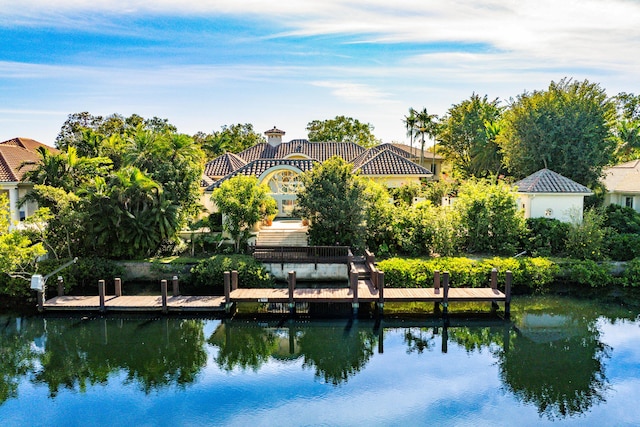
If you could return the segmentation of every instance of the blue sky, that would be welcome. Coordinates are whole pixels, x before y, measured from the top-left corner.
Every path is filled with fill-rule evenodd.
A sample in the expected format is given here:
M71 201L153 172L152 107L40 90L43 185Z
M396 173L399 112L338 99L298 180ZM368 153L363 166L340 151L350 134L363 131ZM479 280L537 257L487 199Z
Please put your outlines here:
M274 126L286 131L285 139L306 138L306 123L346 115L374 125L374 134L385 142L407 141L402 119L410 106L441 115L474 92L507 101L523 92L544 89L551 81L569 77L598 83L612 96L620 92L640 93L638 73L640 69L640 0L493 0L461 1L399 0L311 1L289 0L131 0L123 3L109 0L0 0L0 141L22 135L51 145L68 114L84 111L97 115L116 113L168 118L182 133L209 132L234 123L252 123L259 133Z

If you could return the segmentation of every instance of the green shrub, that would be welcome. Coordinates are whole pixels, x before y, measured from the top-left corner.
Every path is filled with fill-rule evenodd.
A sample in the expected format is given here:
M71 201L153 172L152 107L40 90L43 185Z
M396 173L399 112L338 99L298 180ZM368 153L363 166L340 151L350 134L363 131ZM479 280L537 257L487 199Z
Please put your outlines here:
M628 261L638 257L640 257L640 234L634 234L626 233L622 234L618 233L613 233L608 240L608 249L610 258L617 261Z
M640 256L628 262L623 276L624 282L623 281L624 286L636 287L640 286Z
M622 279L614 277L611 273L611 267L609 263L599 263L592 260L570 260L562 265L564 279L573 284L584 285L594 288L603 287L622 283Z
M552 256L561 254L565 249L565 243L570 225L556 219L546 218L530 218L526 220L526 231L522 245L529 255L534 256Z
M606 227L604 227L604 215L599 209L589 209L584 212L583 220L580 222L574 222L569 228L566 241L566 253L568 257L581 260L592 260L596 261L604 259L606 250L605 238L608 232Z
M201 261L191 269L191 283L197 286L217 286L222 287L224 283L224 272L234 270L238 271L239 279L239 286L249 288L259 288L272 287L276 284L273 278L262 264L256 261L253 257L245 255L216 255Z
M504 258L496 257L480 261L459 257L445 258L415 259L392 258L378 262L378 266L385 274L385 286L399 288L421 288L433 286L433 275L436 270L450 272L450 284L455 287L489 287L491 270L497 267L499 286L504 286L507 269L513 272L512 287L540 291L547 289L554 280L559 270L558 266L553 262L544 258Z
M618 232L624 234L629 233L633 233L637 234L640 233L640 213L636 212L633 208L616 205L609 205L605 211L605 218L604 225L612 228Z

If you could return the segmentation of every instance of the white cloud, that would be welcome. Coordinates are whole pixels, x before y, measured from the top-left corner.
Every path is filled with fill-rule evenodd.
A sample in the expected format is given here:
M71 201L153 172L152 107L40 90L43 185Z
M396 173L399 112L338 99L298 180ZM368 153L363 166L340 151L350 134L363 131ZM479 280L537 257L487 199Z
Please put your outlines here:
M314 81L311 85L327 88L331 90L332 95L340 99L348 102L368 104L369 103L385 103L394 102L390 100L390 95L376 88L363 84L346 82L324 81Z

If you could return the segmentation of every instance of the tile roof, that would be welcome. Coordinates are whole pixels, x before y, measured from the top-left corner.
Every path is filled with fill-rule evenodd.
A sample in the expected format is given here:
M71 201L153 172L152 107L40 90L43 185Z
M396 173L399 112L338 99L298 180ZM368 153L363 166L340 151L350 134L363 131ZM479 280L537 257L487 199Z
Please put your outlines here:
M518 189L518 193L573 193L592 194L590 189L576 182L557 173L545 168L538 171L514 184Z
M35 152L39 147L44 147L53 153L57 154L61 152L57 149L49 146L32 139L19 137L17 137L6 141L0 142L0 145L13 146L17 146L25 149L31 151Z
M603 170L603 175L602 182L609 192L640 193L640 159L638 159L614 166Z
M387 148L379 151L374 155L359 166L355 166L354 171L358 171L365 175L373 176L374 175L407 175L428 176L432 175L431 171L411 161L392 150Z
M223 182L235 176L240 175L260 177L264 172L273 167L287 165L299 169L302 173L312 169L316 161L305 159L260 159L249 163L232 173L218 180L205 189L211 191L219 186Z
M209 177L214 178L214 177L218 178L223 177L244 166L248 163L238 156L232 153L226 153L205 164L204 174Z
M384 144L387 145L391 145L410 154L414 159L419 159L421 154L421 147L412 147L408 145L404 144L396 143L391 144ZM424 155L424 159L430 159L434 158L433 152L425 150ZM435 159L442 160L445 158L437 153L435 155Z
M298 139L288 142L283 142L274 147L266 143L261 143L251 147L237 154L248 163L260 159L281 159L294 154L300 154L321 162L323 162L336 155L341 157L349 163L366 149L354 143L330 142L313 142L303 139Z
M0 144L0 182L16 182L21 181L25 173L29 170L33 169L34 165L29 165L21 168L21 165L25 162L37 162L41 159L37 153L21 147L21 146L9 144Z

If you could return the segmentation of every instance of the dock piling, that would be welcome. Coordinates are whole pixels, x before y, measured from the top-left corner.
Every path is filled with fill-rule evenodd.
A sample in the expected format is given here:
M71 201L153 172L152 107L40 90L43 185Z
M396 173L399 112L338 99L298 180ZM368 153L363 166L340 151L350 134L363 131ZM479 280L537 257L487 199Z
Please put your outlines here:
M350 270L350 284L353 294L352 308L353 316L357 318L359 308L358 291L358 272L354 270Z
M102 313L103 312L105 311L105 280L100 280L98 281L99 301L99 309Z
M513 274L511 271L507 270L506 272L505 293L505 318L508 319L510 318L510 313L511 293L511 288L512 284Z
M384 278L384 273L383 271L379 271L377 272L378 276L378 293L379 291L378 300L378 306L379 314L383 315L384 311L384 287L385 283Z
M231 302L230 294L231 292L231 274L228 270L223 273L224 285L225 307L225 311L228 315L230 312L232 303Z
M121 279L119 278L115 278L114 280L115 296L118 297L122 296L122 286Z
M168 312L167 301L167 281L168 280L165 279L161 280L161 290L162 306L162 310L163 314Z
M58 279L57 286L57 290L58 296L63 296L64 294L64 282L62 276L58 276L57 281Z
M178 297L176 296L180 295L179 288L179 281L178 276L174 275L172 278L172 296L174 297Z
M295 307L294 294L296 283L296 273L295 271L292 271L288 272L288 291L289 309L289 313L291 314L295 314Z
M450 272L446 271L443 274L443 300L442 304L443 310L443 314L447 315L448 311L448 304L449 282L449 273Z

